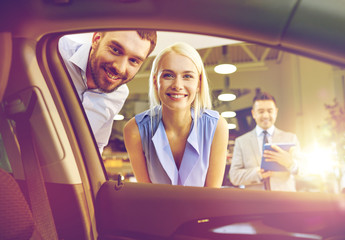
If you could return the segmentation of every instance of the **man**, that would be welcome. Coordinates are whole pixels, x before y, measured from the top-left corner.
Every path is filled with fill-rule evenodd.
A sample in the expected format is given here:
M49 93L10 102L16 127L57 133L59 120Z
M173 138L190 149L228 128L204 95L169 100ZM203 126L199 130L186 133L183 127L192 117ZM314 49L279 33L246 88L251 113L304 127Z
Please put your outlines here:
M59 50L75 86L87 116L97 143L100 153L102 153L103 149L108 143L112 129L113 120L115 116L121 109L129 93L126 83L132 80L146 59L156 46L157 36L155 31L115 31L111 32L94 32L92 39L92 43L86 44L77 43L66 37L62 37L59 42Z
M299 144L296 134L285 132L275 127L275 123L278 112L275 99L273 96L267 93L261 93L253 99L252 115L256 123L256 127L251 131L237 138L235 141L233 156L230 169L230 180L235 185L244 185L245 188L252 189L290 191L296 191L294 176L298 172L298 167L293 150L299 150ZM264 156L270 161L276 162L285 167L287 171L277 172L279 171L265 171L260 168L262 156L262 148L265 134L264 131L268 131L266 133L268 143L292 143L296 144L296 148L289 151L285 151L277 146L272 146L277 151L265 151Z

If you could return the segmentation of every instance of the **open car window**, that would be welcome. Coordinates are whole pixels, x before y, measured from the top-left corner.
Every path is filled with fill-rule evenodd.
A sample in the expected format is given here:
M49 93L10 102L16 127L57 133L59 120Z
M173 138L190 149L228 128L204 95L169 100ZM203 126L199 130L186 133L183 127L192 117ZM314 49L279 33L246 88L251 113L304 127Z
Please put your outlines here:
M144 63L140 70L133 80L127 84L129 91L129 95L123 107L114 120L112 132L108 144L102 153L102 158L108 177L117 180L120 176L126 182L136 182L128 155L123 140L123 128L126 122L139 113L149 109L148 96L148 80L154 57L161 49L177 41L185 41L196 48L203 59L209 81L213 109L220 113L232 111L235 116L226 117L229 127L229 136L227 160L222 187L227 188L243 188L243 186L233 184L229 178L229 169L231 165L235 139L252 130L256 125L251 113L253 97L259 92L268 92L275 96L279 110L275 126L280 129L295 133L299 140L301 151L299 158L299 171L295 178L297 192L311 192L340 193L342 189L343 161L344 151L341 146L345 129L342 122L345 118L344 107L344 79L345 71L339 67L288 52L251 43L200 35L170 32L158 32L158 44L156 49ZM214 71L214 67L221 63L231 63L237 67L237 71L230 74L219 74ZM91 42L91 33L84 34L68 35L69 38L82 43ZM217 96L226 91L236 94L236 99L232 101L220 101Z

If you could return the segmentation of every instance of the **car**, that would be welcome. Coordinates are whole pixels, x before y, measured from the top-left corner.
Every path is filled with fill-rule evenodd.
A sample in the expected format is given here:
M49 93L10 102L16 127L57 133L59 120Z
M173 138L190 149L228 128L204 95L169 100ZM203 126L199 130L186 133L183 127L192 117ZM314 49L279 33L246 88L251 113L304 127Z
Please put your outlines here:
M238 133L252 127L250 121L245 121L250 113L248 101L258 87L276 92L286 110L281 120L282 125L301 134L303 144L312 143L316 136L315 130L327 116L326 110L338 105L331 105L334 96L343 107L344 96L345 38L343 27L345 23L344 0L197 0L100 0L96 1L74 0L28 0L24 1L1 1L0 6L0 103L0 146L1 152L0 239L11 239L209 239L344 239L345 199L338 187L333 191L315 191L315 174L301 180L300 192L251 191L228 185L220 189L152 184L124 181L121 174L110 174L101 155L98 150L86 116L58 51L58 41L62 36L104 30L154 29L161 32L195 34L248 43L251 47L245 51L257 65L271 52L276 63L282 60L282 54L290 63L289 68L280 68L272 75L279 78L279 85L272 85L273 80L260 84L252 78L267 78L266 72L255 75L231 75L230 79L211 73L211 78L221 78L220 83L215 83L214 94L231 83L230 87L239 88L245 101L244 107L239 106L238 110L244 109L244 118L238 117ZM134 80L129 84L130 88L139 88L144 90L133 90L138 95L145 93L149 64L136 76L146 81ZM335 183L339 184L342 168L341 164L334 167ZM211 46L222 54L222 46ZM215 107L223 107L222 103L215 102ZM134 102L136 98L133 94L128 100ZM206 54L207 48L198 50Z

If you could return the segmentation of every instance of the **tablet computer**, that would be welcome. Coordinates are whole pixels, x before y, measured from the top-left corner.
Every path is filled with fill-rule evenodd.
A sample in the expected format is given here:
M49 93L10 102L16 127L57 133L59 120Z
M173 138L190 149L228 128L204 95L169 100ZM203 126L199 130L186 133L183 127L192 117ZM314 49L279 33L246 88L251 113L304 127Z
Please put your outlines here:
M288 171L285 167L276 162L267 162L263 156L262 158L261 165L261 169L263 169L267 171ZM276 151L270 146L272 145L276 145L286 151L289 151L291 147L296 146L294 143L274 143L270 144L265 144L263 148L263 153L265 150Z

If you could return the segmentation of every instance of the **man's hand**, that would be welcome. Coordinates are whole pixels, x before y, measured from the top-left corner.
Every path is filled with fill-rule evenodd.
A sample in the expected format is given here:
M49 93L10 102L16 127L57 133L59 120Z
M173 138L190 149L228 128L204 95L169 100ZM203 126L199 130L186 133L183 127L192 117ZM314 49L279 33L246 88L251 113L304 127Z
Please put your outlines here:
M276 162L281 165L288 169L290 169L294 163L293 158L293 152L295 151L296 147L291 147L289 151L286 151L276 145L271 145L272 147L275 151L265 150L263 155L268 162Z
M271 177L272 173L271 171L265 171L264 169L260 169L260 174L262 179L265 179Z

